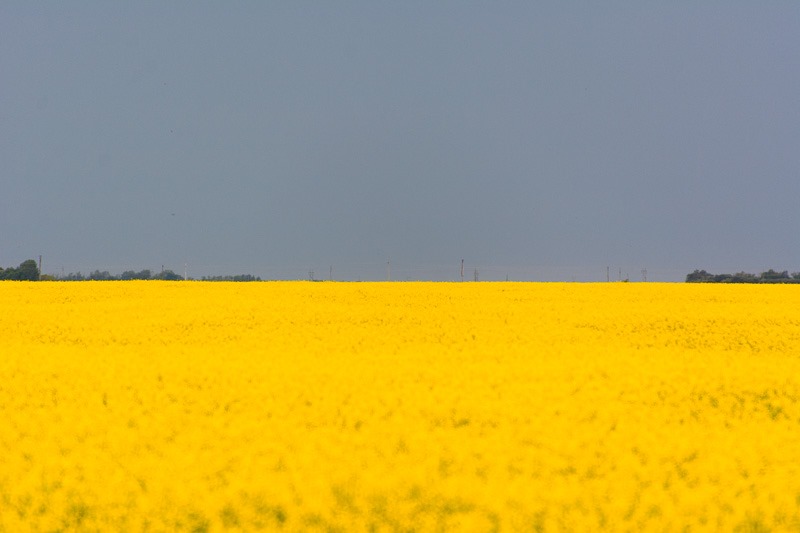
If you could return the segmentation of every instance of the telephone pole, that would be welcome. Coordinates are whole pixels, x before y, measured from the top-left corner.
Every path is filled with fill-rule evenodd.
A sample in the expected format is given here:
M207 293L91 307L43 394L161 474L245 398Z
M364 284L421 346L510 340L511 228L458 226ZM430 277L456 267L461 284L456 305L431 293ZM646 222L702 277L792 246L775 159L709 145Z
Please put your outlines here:
M461 262L461 267L460 272L461 282L465 281L464 280L464 259L462 259Z

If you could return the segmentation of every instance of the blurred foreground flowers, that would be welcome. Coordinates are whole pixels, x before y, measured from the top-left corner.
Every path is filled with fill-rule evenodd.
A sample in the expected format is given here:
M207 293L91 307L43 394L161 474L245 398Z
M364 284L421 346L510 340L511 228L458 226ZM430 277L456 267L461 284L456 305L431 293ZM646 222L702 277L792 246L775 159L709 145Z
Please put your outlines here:
M296 531L488 531L693 530L800 530L800 287L752 285L465 283L254 283L146 282L26 283L4 282L0 284L0 531L249 531L258 529Z

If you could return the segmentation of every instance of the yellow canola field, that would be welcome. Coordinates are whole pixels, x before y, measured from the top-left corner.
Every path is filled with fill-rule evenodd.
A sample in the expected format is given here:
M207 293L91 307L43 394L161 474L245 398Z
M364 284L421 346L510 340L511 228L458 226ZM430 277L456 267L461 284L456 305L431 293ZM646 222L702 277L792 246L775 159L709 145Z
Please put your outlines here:
M493 283L146 282L0 283L0 531L549 531L800 531L800 286L760 285Z

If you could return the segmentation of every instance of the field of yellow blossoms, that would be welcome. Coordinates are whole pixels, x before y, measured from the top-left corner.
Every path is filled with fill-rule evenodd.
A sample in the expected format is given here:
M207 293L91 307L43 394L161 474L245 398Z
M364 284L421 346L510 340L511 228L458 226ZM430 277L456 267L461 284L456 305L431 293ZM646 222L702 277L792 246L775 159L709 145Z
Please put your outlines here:
M0 531L553 531L800 531L800 286L630 283L323 283L301 282L225 283L136 281L65 283L0 282Z

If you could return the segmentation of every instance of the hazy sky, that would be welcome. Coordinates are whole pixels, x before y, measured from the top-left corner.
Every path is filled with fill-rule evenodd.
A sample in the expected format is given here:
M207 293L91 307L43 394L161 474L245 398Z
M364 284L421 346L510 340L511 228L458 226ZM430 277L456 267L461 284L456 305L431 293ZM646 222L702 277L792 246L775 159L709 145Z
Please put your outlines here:
M800 269L800 2L466 2L367 2L3 2L0 8L0 267L43 255L44 273L170 269L193 276L247 273L269 278L327 278L348 279L385 279L390 259L393 279L458 279L462 257L468 280L477 268L481 279L606 280L606 269L638 281L644 268L651 280L680 280L697 267L714 272Z

